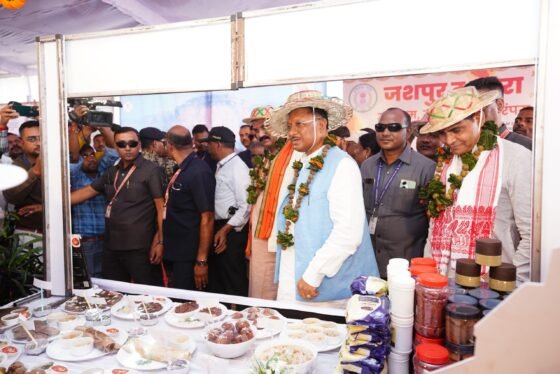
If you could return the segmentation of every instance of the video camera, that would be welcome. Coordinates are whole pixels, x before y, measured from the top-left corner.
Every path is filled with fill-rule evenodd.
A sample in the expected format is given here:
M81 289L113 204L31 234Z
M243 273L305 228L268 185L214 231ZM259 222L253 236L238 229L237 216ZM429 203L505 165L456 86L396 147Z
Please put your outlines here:
M91 98L71 98L67 100L70 109L69 114L70 119L78 124L95 126L96 127L113 127L113 113L110 112L96 111L97 106L117 107L122 108L122 103L119 101L109 100L99 101L95 101ZM80 105L85 105L90 109L85 117L78 117L73 109L74 107Z
M39 116L39 111L37 106L26 106L21 104L21 103L13 101L10 101L8 104L12 106L12 109L16 111L20 116L31 117L29 118L34 118Z

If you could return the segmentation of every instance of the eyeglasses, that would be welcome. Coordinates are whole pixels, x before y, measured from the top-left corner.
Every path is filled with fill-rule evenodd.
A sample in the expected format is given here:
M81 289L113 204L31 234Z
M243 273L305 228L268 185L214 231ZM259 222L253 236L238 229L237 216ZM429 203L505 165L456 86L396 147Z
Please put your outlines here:
M26 141L31 143L35 143L39 141L40 141L40 136L30 136L25 138Z
M398 132L407 127L399 123L395 123L383 124L379 123L374 125L376 132L383 132L387 129L391 132Z
M127 146L131 148L136 148L139 144L139 142L135 140L132 140L128 141L120 141L116 142L117 147L123 149L127 147Z

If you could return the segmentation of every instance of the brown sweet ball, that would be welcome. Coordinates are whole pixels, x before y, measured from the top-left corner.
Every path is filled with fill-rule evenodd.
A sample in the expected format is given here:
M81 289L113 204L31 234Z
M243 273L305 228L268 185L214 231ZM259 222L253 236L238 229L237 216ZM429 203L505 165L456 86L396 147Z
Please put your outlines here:
M249 340L252 339L254 336L253 330L250 328L245 328L240 331L240 334L246 336L248 341Z
M234 338L233 343L236 343L234 344L245 342L249 340L248 337L242 334L239 334Z
M223 324L222 322L221 328L224 330L231 330L231 331L235 330L235 327L233 323L229 322L224 322Z
M239 319L243 318L243 314L240 312L236 312L231 315L232 320L233 319Z
M237 321L235 325L237 331L240 332L241 332L241 330L245 328L249 328L250 327L250 323L246 320L239 320L241 321Z

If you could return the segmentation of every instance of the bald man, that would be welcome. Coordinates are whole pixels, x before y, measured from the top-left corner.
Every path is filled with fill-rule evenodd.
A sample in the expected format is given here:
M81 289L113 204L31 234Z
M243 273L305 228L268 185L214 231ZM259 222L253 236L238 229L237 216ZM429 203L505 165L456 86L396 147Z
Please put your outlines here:
M208 253L213 240L215 179L212 171L206 162L196 157L192 143L192 136L186 128L178 124L168 131L163 141L169 155L180 167L173 175L166 189L165 197L163 229L164 259L166 267L170 274L170 287L193 290L204 290L208 282Z

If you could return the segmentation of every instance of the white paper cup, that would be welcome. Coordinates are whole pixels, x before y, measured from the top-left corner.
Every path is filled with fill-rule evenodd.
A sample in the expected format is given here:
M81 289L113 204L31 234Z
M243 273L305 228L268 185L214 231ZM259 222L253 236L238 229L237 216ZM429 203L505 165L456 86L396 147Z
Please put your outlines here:
M391 314L400 318L408 319L414 316L414 303L415 281L412 277L400 274L392 276L392 277L389 283L389 292L391 303Z
M392 352L400 354L409 354L412 350L414 318L402 319L397 317L391 316L392 346Z
M389 374L409 374L409 366L410 352L406 354L402 354L392 351L388 357L388 370Z

